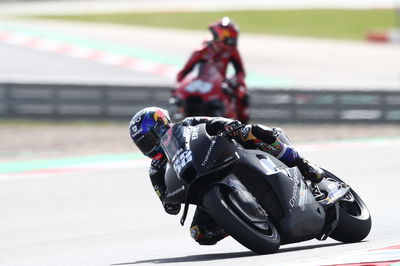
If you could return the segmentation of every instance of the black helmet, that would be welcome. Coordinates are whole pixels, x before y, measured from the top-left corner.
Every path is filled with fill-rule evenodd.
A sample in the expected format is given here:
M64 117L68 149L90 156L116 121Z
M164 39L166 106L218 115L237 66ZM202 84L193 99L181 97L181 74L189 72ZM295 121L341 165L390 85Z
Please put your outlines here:
M171 125L171 121L169 116L168 111L161 108L155 107L148 107L141 110L134 115L129 125L130 135L133 141L143 154L151 158L155 157L162 151L160 145L160 141L163 134L169 129Z

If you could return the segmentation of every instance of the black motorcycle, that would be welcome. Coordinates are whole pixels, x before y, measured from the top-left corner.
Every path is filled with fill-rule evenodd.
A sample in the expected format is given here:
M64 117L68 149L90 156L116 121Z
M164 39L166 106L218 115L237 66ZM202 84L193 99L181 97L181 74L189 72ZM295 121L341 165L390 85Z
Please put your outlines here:
M313 184L305 179L296 167L290 168L271 155L260 150L245 149L233 139L222 133L216 136L209 136L204 123L193 127L172 127L162 136L161 145L169 158L165 179L168 193L167 200L172 203L182 203L186 205L181 220L182 226L187 216L189 203L205 209L214 220L231 236L243 245L256 253L264 254L276 252L282 244L294 243L314 239L324 240L330 237L341 242L357 242L362 240L369 234L371 226L371 216L365 204L353 189L329 171L325 170L325 179L318 184ZM279 135L281 141L290 142L282 131Z

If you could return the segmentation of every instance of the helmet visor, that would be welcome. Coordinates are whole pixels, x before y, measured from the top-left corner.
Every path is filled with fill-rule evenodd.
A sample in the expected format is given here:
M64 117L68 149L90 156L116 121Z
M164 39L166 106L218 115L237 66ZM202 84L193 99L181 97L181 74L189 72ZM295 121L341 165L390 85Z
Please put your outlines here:
M136 140L135 143L144 155L149 156L154 152L159 145L160 143L160 138L152 131L154 130L151 130Z

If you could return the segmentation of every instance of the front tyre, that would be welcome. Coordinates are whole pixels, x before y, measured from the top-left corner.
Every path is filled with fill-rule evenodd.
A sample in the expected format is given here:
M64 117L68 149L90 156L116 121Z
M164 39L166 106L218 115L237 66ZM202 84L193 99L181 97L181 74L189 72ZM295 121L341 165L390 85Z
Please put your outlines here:
M350 191L338 202L339 206L339 220L337 226L334 231L330 235L330 237L336 240L343 242L349 243L354 242L358 242L364 239L369 233L371 229L371 216L369 211L366 205L363 201L354 190L350 189ZM325 170L325 178L330 178L336 181L344 182L341 180L333 174Z
M280 237L278 231L269 218L265 215L265 211L255 201L250 204L257 204L260 210L260 215L266 217L261 220L255 221L249 218L249 216L244 213L242 208L236 207L239 205L245 206L249 202L238 202L240 199L234 195L234 192L222 186L216 185L209 189L203 197L203 205L214 220L223 227L225 231L243 245L256 253L263 254L274 253L280 248Z

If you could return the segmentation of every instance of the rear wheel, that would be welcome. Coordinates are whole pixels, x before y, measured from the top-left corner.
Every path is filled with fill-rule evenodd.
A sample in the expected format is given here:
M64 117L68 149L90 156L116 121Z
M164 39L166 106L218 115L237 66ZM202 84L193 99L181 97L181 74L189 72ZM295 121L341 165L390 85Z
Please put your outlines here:
M362 240L369 234L371 227L371 218L370 213L366 205L363 201L354 190L350 189L350 190L339 202L339 219L338 224L334 231L330 235L330 237L336 240L343 242L358 242ZM329 178L339 182L344 182L329 171L324 170L325 172L325 178Z
M280 237L276 228L262 207L252 198L247 197L245 198L241 197L235 192L223 186L215 185L209 189L203 198L203 205L215 221L223 227L225 231L243 245L256 253L263 254L274 253L279 249L280 243ZM251 208L252 215L244 210Z

